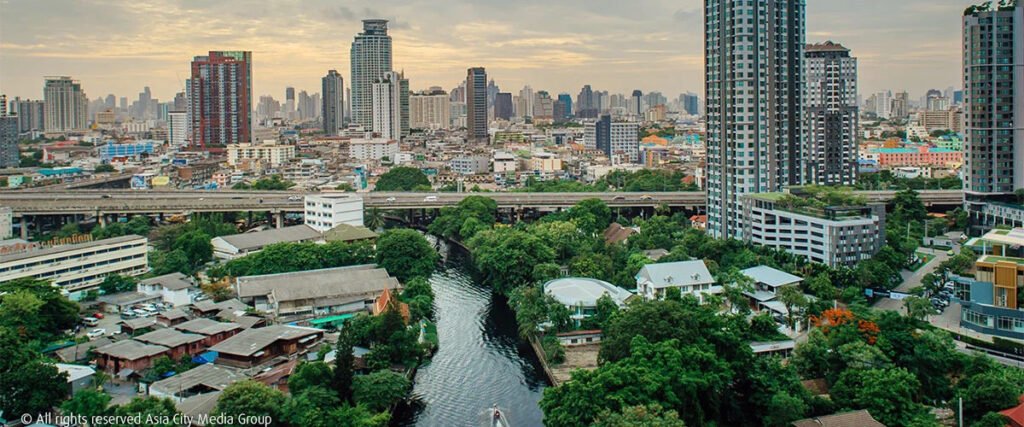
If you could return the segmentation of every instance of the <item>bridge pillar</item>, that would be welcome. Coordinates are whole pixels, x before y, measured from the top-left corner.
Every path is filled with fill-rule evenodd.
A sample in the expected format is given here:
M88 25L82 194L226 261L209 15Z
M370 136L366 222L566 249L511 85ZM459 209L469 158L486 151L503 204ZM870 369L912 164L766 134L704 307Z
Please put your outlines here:
M28 215L22 215L20 222L21 225L20 230L20 236L22 240L28 240Z
M107 223L106 215L103 213L98 211L96 215L97 215L97 220L98 224L102 227L106 227Z
M275 216L275 228L281 228L284 226L285 214L282 210L281 212L277 212L274 216Z

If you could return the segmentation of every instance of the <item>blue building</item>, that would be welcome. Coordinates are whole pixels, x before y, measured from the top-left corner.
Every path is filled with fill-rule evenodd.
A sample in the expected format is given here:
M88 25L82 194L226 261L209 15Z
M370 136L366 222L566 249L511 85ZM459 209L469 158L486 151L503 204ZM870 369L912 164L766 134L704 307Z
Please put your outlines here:
M110 142L100 148L100 157L102 161L107 162L114 158L125 157L137 157L143 154L149 155L154 152L154 141L138 141L140 142L117 144Z
M555 120L562 119L569 119L573 117L573 100L571 95L566 93L562 93L558 95L557 102L559 102L562 107L560 111L555 112Z
M975 263L974 277L951 276L950 280L954 283L955 295L961 305L961 326L985 334L1016 339L1024 339L1024 258L1021 258L1021 245L1024 245L1024 229L1018 228L1011 230L993 230L981 238L981 248L983 255ZM971 241L970 245L976 247L978 243Z

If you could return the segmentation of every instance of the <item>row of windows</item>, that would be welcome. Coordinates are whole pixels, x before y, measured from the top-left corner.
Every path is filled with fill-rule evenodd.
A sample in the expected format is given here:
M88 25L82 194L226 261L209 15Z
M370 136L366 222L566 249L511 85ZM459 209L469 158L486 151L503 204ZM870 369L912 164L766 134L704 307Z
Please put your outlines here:
M3 273L22 270L40 266L53 264L71 260L76 260L96 255L125 250L144 247L145 243L131 243L109 248L105 248L47 259L28 259L19 264L15 264L3 267L0 267L0 273Z

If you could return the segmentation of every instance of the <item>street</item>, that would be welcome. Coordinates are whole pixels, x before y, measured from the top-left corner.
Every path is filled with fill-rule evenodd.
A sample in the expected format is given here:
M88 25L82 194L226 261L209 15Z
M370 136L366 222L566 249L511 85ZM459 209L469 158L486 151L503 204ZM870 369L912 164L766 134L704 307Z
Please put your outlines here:
M919 248L918 252L934 255L932 259L915 271L903 270L901 273L903 281L893 290L904 293L909 293L911 289L920 285L924 276L935 271L941 263L949 259L950 257L945 250L941 250L925 248ZM903 301L895 300L888 298L883 298L873 306L878 309L899 311L904 314Z

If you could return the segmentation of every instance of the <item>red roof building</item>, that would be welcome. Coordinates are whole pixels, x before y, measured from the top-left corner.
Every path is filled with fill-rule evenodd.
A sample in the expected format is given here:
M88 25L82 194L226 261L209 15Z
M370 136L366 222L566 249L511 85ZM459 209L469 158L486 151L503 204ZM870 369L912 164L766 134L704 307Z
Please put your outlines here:
M1008 427L1024 427L1024 394L1019 398L1020 404L1016 406L999 412L1002 415L1006 417L1009 421Z

